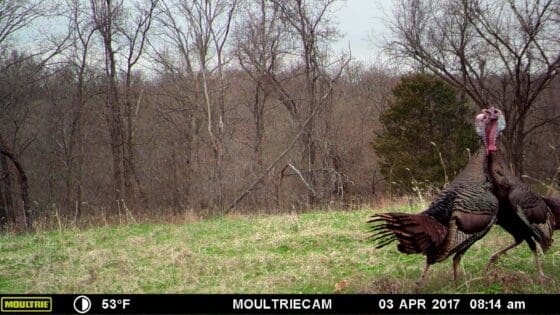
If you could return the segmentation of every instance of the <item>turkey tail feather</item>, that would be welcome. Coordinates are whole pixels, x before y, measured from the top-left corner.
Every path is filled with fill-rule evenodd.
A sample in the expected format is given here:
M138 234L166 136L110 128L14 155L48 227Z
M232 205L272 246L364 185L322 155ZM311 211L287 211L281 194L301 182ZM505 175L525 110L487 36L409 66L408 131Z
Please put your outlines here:
M551 210L554 216L554 229L556 230L560 229L560 199L558 198L547 197L543 197L543 199L547 205Z
M382 213L371 216L368 222L371 226L371 238L376 245L376 248L381 248L395 241L398 241L397 249L404 253L426 253L437 248L442 244L448 230L433 217L423 214L389 213Z
M393 236L391 237L387 237L383 239L378 240L377 243L376 249L379 249L391 243L397 239L397 238Z

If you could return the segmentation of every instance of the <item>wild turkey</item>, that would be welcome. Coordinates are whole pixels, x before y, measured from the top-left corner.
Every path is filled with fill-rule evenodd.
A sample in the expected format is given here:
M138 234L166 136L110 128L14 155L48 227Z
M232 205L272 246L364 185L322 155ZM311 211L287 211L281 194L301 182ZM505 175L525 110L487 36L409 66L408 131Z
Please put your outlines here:
M534 255L539 275L544 278L544 273L539 258L536 244L539 243L545 253L553 242L552 236L554 229L560 226L560 201L552 198L544 198L534 192L517 177L513 175L505 165L499 150L492 150L489 155L489 168L496 195L499 201L499 207L497 223L514 237L515 242L491 256L490 263L495 262L502 255L511 249L526 241ZM495 117L505 126L505 122L501 111L493 107L482 111L488 115ZM490 145L495 147L495 143Z
M501 130L498 128L496 119L492 119L487 115L477 115L475 124L477 132L486 148L480 150L469 162L462 172L437 197L426 210L418 214L396 213L384 213L372 215L369 220L372 230L372 237L378 248L384 247L394 241L398 241L397 249L401 252L408 254L418 253L426 256L426 265L417 285L422 285L431 264L442 261L454 254L453 263L454 280L457 281L457 269L462 256L471 245L487 233L496 220L498 209L498 199L493 195L492 186L488 172L488 153L491 149L486 146L496 140L489 137L496 137Z

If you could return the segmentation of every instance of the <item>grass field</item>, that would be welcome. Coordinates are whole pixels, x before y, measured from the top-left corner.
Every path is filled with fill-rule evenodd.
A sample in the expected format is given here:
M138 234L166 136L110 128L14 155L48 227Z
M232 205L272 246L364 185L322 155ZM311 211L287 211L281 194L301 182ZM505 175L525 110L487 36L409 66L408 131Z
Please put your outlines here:
M329 211L287 215L244 217L225 217L184 224L139 224L101 227L82 230L72 229L42 232L30 235L12 235L0 236L0 293L298 293L411 293L424 265L424 256L400 254L393 244L376 251L367 240L366 218L374 210L361 210L348 212ZM490 254L512 242L511 237L496 226L483 240L476 243L463 258L461 278L458 288L453 284L450 259L434 266L422 291L428 293L560 293L560 246L557 241L543 259L543 267L550 279L539 284L532 255L527 246L523 245L512 251L487 272L483 270ZM405 206L385 210L416 211Z

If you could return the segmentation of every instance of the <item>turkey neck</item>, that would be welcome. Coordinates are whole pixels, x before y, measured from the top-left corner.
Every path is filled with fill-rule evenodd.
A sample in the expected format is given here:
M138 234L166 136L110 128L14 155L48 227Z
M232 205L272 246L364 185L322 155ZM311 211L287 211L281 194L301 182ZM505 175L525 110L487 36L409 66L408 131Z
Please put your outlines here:
M488 163L487 155L484 149L480 149L475 156L473 156L463 170L450 185L450 187L454 186L461 185L466 181L467 182L480 183L486 181L488 172Z
M500 199L507 198L510 191L513 186L519 184L520 180L512 174L508 168L507 168L502 156L498 150L489 152L489 171L492 183L493 183L495 192Z

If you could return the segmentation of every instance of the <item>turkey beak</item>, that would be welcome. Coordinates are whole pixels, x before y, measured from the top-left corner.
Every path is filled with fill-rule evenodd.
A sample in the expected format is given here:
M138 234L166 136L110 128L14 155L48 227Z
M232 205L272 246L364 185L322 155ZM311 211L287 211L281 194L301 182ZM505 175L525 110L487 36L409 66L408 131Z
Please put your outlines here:
M499 117L500 111L498 110L494 107L491 107L485 111L488 113L490 121L491 120L497 120Z

